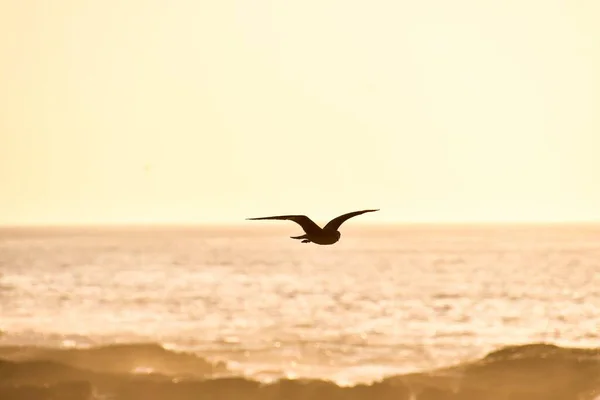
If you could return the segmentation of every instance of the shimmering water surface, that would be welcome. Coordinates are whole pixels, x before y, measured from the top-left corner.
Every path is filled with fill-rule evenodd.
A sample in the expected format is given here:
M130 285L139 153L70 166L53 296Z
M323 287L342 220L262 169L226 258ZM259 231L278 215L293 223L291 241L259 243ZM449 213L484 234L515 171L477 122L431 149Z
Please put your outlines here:
M46 346L81 346L119 342L160 342L166 347L196 352L203 357L227 361L230 369L258 378L272 376L306 376L360 382L393 373L428 369L478 357L499 346L540 341L570 346L600 347L600 226L546 226L446 227L424 226L385 227L343 226L341 241L333 246L304 245L287 237L300 232L291 222L282 227L112 228L2 229L0 237L0 344L38 344Z

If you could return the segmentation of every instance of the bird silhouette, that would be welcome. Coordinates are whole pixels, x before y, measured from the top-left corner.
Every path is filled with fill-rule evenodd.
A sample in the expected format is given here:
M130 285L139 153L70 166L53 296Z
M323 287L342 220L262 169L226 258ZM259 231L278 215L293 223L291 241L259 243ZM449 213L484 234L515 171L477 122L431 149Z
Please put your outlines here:
M370 209L368 210L355 211L336 217L330 221L322 228L305 215L288 215L252 218L247 218L247 220L290 220L295 222L301 226L305 233L304 235L290 237L294 239L300 240L304 243L315 243L321 245L331 245L335 243L340 239L341 235L338 229L345 221L353 217L369 212L379 211L379 209Z

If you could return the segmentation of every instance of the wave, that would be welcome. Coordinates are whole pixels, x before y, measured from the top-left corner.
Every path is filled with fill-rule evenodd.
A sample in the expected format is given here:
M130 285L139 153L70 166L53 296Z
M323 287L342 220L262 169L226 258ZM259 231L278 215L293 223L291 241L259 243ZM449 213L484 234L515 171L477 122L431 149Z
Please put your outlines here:
M330 381L303 379L283 379L266 384L240 376L225 376L228 372L225 364L215 364L193 354L169 351L156 344L121 344L82 349L58 349L24 346L0 346L0 398L14 400L43 398L81 400L106 398L124 400L251 399L255 400L334 399L364 399L473 400L477 399L502 400L583 400L600 399L600 349L570 348L541 343L506 347L491 353L481 359L431 371L392 376L371 384L360 384L349 387L341 387Z
M88 371L119 374L142 373L150 372L170 376L187 377L202 377L227 372L226 363L211 363L191 353L178 352L170 351L155 343L138 343L136 344L117 344L88 348L48 348L33 346L0 346L0 358L9 361L49 361Z

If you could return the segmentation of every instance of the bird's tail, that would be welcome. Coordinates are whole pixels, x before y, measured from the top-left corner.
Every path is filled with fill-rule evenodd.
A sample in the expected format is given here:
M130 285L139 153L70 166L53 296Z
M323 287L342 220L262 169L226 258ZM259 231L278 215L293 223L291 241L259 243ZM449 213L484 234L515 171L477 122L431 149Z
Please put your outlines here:
M303 239L307 239L307 235L305 234L306 235L296 236L290 237L293 239L299 239L297 240Z

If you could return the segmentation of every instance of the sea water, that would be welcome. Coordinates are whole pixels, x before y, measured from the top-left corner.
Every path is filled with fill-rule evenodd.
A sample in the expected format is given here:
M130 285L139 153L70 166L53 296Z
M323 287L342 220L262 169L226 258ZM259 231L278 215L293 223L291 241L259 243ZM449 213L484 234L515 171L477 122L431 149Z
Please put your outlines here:
M303 244L288 237L302 233L298 226L285 222L280 226L162 227L3 228L0 232L0 346L16 345L55 348L81 348L118 343L156 343L169 350L190 352L213 362L224 362L230 373L265 381L283 377L328 379L343 384L373 381L389 375L427 370L471 360L508 345L542 342L563 346L600 347L600 225L405 226L366 226L348 223L341 228L342 239L333 246Z

